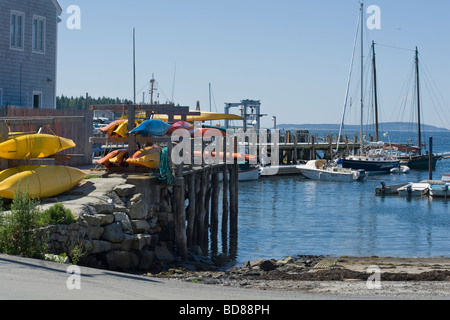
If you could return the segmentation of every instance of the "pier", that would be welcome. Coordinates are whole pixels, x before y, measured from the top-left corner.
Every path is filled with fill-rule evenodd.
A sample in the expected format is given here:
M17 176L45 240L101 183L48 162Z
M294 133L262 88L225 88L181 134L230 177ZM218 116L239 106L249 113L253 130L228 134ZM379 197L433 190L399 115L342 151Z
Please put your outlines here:
M231 164L223 159L207 164L203 156L194 155L194 149L200 148L200 155L205 154L206 143L198 147L194 138L190 138L188 144L191 148L187 161L180 164L174 164L171 156L174 146L186 138L181 136L179 141L175 141L173 137L166 136L160 137L138 137L130 134L126 137L117 138L103 137L95 137L91 139L91 144L98 144L114 146L121 144L127 147L130 156L138 150L138 146L158 144L163 147L167 147L167 174L172 176L171 181L160 187L158 203L163 203L174 212L174 223L168 232L169 240L173 240L177 247L178 255L183 259L187 258L189 248L200 247L203 253L209 252L213 255L219 254L218 244L219 230L221 231L222 253L232 255L236 255L238 222L238 166L236 158ZM136 113L145 114L145 120L154 114L167 114L169 123L175 120L185 121L187 116L200 115L195 111L189 111L189 107L176 107L172 105L103 105L101 106L91 106L91 110L107 110L113 112L126 112L129 126L128 133L135 127L135 117ZM141 174L140 180L147 180L145 184L160 184L159 180L152 177L145 177L145 173L152 172L147 168L141 168L130 165L126 167L118 167L107 169L114 173ZM222 209L221 226L219 226L219 198L220 188L222 188ZM223 146L223 153L227 151L227 142L225 136L218 145ZM235 151L237 149L237 139L232 142ZM223 177L220 182L219 175Z

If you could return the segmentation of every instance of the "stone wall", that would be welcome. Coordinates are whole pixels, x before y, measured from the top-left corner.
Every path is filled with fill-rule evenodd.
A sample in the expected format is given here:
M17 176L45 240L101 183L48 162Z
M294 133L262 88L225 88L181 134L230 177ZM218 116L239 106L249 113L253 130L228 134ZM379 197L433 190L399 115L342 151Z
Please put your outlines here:
M171 206L165 195L168 191L167 187L154 178L134 176L125 178L120 177L87 179L78 187L54 200L61 203L75 215L77 222L69 225L58 225L49 227L49 241L47 251L57 254L64 253L70 254L75 248L81 248L85 254L79 264L98 268L123 271L138 270L149 270L159 263L164 262L172 262L177 259L170 238L173 215L170 211ZM55 203L44 203L41 208L45 209Z

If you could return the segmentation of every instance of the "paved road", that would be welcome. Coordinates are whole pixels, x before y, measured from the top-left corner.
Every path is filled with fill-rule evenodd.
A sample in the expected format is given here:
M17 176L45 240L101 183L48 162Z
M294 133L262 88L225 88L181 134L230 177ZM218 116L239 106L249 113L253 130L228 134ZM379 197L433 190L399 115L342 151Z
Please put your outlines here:
M299 299L312 298L307 295L284 292L268 292L260 290L248 290L236 288L211 286L168 279L151 278L97 269L81 267L79 276L68 269L69 266L45 261L0 255L0 299L13 299L74 300L78 299L99 300L109 299L134 300L140 299L153 300L230 300L254 299L258 300L275 299ZM78 290L76 284L80 285Z
M327 284L317 281L312 284L305 284L304 290L289 291L248 289L200 284L170 279L152 278L110 271L81 267L79 275L71 272L68 265L4 255L0 255L0 300L110 300L250 300L310 300L343 299L439 299L450 297L450 283L440 283L410 284L404 285L383 283L383 290L377 291L367 289L364 283L358 282L349 283L341 281Z

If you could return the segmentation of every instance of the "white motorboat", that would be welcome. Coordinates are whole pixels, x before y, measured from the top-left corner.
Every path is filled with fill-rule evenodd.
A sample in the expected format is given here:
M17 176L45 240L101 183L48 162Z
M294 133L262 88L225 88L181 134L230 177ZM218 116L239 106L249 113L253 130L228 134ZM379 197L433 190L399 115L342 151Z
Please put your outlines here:
M421 182L419 183L410 183L398 189L398 194L401 196L420 196L425 195L429 192L430 184L431 183L425 183Z
M260 174L260 170L259 166L255 165L243 164L239 164L238 179L238 181L250 181L259 180ZM219 176L219 181L222 181L222 173L220 173Z
M328 181L337 181L344 182L359 181L363 181L366 175L364 170L355 170L347 169L335 166L327 166L327 160L309 160L306 164L297 166L298 168L304 176L310 179Z
M410 169L409 167L404 165L400 165L399 167L394 168L390 170L390 173L397 174L408 174L410 173Z
M376 187L376 195L397 195L399 189L406 186L410 184L412 184L412 182L407 182L398 184L390 185L386 185L384 181L380 181L382 186Z
M449 184L448 182L442 181L435 181L431 183L430 182L429 195L435 198L437 197L442 198L446 198L450 195Z

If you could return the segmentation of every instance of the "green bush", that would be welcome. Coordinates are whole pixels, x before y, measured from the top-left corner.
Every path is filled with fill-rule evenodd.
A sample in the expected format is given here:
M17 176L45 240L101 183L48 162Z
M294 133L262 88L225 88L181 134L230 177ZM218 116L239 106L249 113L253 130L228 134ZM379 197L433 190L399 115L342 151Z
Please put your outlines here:
M41 258L45 249L46 240L40 228L42 225L41 218L41 214L38 208L39 201L28 198L28 192L24 189L19 188L15 195L11 205L11 213L0 213L0 252L15 255L21 254L27 257L36 258Z
M42 212L41 216L41 220L44 226L45 225L68 224L70 224L76 221L75 217L74 216L70 210L66 208L60 203L56 203L56 204L52 206L46 210Z

